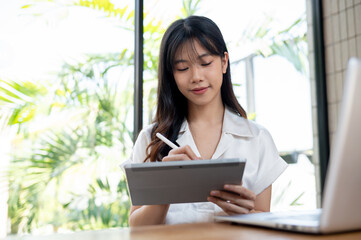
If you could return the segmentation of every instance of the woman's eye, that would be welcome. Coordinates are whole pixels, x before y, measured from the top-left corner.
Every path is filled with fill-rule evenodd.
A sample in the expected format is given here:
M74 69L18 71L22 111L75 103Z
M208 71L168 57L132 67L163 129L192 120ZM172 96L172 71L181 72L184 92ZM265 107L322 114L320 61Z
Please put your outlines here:
M176 70L178 71L185 71L189 68L187 67L186 68L182 68Z
M210 62L201 64L203 66L207 66L211 64L212 62L211 60Z

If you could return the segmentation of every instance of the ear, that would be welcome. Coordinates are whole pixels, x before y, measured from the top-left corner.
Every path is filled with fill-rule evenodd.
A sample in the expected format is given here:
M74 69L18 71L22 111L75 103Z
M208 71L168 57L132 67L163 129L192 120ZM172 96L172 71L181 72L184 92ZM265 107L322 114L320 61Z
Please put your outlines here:
M224 52L224 57L221 58L222 69L222 73L225 74L227 70L228 65L228 61L229 57L228 52Z

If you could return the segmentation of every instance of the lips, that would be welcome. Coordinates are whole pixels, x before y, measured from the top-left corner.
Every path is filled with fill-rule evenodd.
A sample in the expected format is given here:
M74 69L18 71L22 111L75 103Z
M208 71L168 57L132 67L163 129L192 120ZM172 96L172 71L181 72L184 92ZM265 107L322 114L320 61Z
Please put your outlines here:
M208 89L208 87L202 87L198 88L195 88L191 90L193 93L199 95L205 93Z

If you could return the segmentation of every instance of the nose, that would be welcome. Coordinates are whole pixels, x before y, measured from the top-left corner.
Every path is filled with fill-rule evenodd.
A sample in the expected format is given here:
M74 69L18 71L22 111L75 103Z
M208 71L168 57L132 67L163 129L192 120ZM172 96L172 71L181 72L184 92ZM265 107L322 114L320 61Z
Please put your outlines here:
M197 83L203 80L203 78L202 69L198 66L194 66L192 69L192 83Z

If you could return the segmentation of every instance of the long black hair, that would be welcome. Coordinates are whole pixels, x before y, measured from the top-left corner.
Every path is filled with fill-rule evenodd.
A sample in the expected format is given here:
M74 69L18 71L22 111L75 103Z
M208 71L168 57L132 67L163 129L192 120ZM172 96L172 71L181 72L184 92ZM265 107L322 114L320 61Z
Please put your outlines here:
M160 50L158 72L158 82L157 105L156 115L154 120L155 124L152 130L151 137L151 141L146 150L150 150L145 160L150 159L150 161L160 161L171 149L154 135L159 132L175 143L181 126L188 115L188 105L187 100L178 89L174 77L173 73L175 62L175 57L178 50L188 42L192 43L196 40L213 55L223 58L225 57L224 53L228 51L224 40L220 30L214 22L208 18L200 16L190 16L190 17L173 22L166 31L162 40ZM228 107L242 117L247 118L246 113L237 100L234 93L231 80L229 59L228 66L226 71L223 75L223 80L221 88L221 96L224 105Z

